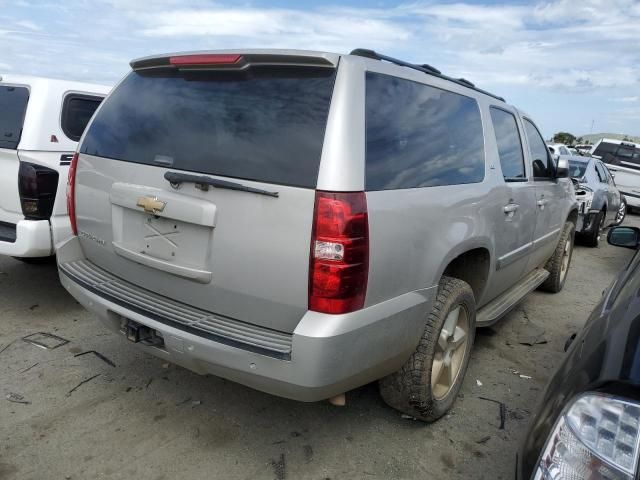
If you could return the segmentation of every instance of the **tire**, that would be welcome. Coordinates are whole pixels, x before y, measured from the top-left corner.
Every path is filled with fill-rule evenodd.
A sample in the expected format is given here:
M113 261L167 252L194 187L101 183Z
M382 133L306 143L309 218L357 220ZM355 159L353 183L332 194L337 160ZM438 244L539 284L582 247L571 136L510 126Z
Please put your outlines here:
M588 233L581 237L585 245L593 248L598 247L599 243L599 238L602 231L604 227L606 212L602 209L596 216L594 220L594 227L592 231Z
M618 226L622 224L626 216L627 210L627 204L626 199L622 196L620 206L616 215L615 221L613 225Z
M475 325L476 309L473 291L467 283L461 280L444 276L439 283L436 300L431 311L428 315L425 329L416 350L400 370L380 380L379 387L382 398L391 407L422 421L432 422L440 418L452 407L462 384L467 368L475 334ZM438 364L440 374L436 384L432 384L432 376L437 373ZM453 334L447 336L444 328L448 328ZM457 321L453 320L456 310L458 312Z
M550 274L548 278L540 285L539 289L553 293L558 293L563 289L567 274L569 269L572 256L575 236L575 225L571 222L566 222L557 246L552 257L547 262L545 268Z

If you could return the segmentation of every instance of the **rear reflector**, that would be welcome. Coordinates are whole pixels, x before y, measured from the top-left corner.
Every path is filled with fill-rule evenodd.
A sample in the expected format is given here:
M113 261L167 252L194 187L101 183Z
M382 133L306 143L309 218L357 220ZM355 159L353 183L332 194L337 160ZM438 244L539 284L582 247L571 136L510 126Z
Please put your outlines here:
M40 165L20 161L18 180L19 193L23 215L26 219L33 220L48 220L51 216L57 191L59 175L57 171Z
M200 65L213 65L236 64L242 58L241 55L235 54L197 54L193 55L173 56L169 58L169 64L179 66Z
M323 313L338 314L346 313L361 309L364 305L367 286L369 253L368 220L365 192L332 192L316 191L310 262L309 299L309 309Z
M71 162L68 174L67 195L67 208L73 234L74 235L78 235L76 219L75 202L75 181L78 159L78 153L76 152L73 156Z

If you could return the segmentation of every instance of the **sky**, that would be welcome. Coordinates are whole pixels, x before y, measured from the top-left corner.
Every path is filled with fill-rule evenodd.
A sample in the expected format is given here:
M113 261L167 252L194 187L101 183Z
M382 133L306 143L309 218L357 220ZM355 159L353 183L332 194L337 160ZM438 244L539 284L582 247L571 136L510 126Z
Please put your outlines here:
M0 0L0 73L18 73L114 84L128 72L130 59L160 53L208 49L261 48L300 48L346 53L357 47L368 48L412 62L431 64L450 76L466 78L483 88L505 97L507 101L533 116L546 138L559 131L568 131L577 135L601 132L640 135L640 0L562 0L518 2L428 0L315 2L300 0L211 1L205 0Z

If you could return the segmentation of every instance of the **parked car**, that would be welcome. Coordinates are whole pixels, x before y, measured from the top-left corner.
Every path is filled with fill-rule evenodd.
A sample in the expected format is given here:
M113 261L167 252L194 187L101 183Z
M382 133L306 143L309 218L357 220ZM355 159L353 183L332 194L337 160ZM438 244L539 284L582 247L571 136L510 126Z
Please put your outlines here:
M589 153L593 147L593 145L589 144L578 144L574 146L576 147L575 148L579 153L581 155L589 155Z
M571 156L572 154L568 147L564 144L556 143L552 144L547 145L552 154L560 156Z
M640 144L612 139L603 138L592 147L591 154L592 156L601 160L606 164L609 169L616 177L616 183L620 191L625 197L630 208L640 208Z
M27 76L1 75L0 80L0 171L0 255L9 255L27 260L34 257L46 257L54 254L55 244L69 237L71 230L66 203L66 180L73 153L87 123L95 110L110 88L106 86Z
M547 386L518 455L517 479L637 479L640 441L640 303L640 254L636 253L627 266L616 278L592 313L582 331L569 346L567 355ZM626 226L612 228L608 235L609 244L636 249L640 244L640 229Z
M568 158L570 175L576 181L576 197L579 203L579 216L575 233L589 246L594 247L598 245L601 232L607 227L614 225L620 225L624 220L626 213L626 201L619 191L611 174L601 161L595 158L585 157L572 157Z
M556 293L562 289L570 263L578 211L567 163L555 165L533 120L504 101L464 80L448 78L429 66L417 66L360 48L348 55L290 50L257 50L160 55L132 61L132 70L98 109L72 162L68 203L75 236L60 247L57 258L63 286L106 324L153 354L200 373L217 375L279 396L305 401L342 400L346 391L380 378L381 395L392 407L428 422L440 417L453 405L467 367L476 327L492 324L537 286Z

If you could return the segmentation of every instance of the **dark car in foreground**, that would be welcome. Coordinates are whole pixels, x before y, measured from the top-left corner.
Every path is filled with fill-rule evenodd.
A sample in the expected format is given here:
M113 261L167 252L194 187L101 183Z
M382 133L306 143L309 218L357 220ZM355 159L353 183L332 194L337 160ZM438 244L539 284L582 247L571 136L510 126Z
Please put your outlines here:
M568 345L568 354L548 385L536 412L518 456L517 479L637 479L640 442L640 253L636 253L625 269L616 278L592 313L581 333ZM608 235L609 244L638 250L640 246L640 228L626 227L612 227Z
M576 237L588 246L594 247L598 246L600 234L603 229L612 225L620 225L624 220L626 213L626 200L617 187L612 174L600 160L588 157L572 156L568 157L570 176L574 180L577 199L579 203L579 216L576 231Z

